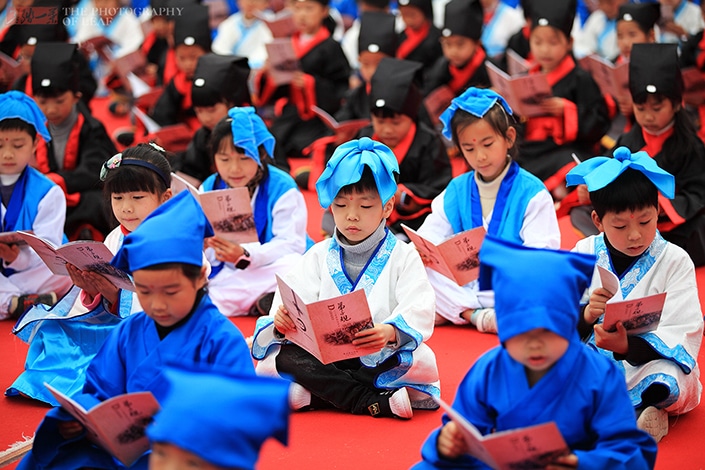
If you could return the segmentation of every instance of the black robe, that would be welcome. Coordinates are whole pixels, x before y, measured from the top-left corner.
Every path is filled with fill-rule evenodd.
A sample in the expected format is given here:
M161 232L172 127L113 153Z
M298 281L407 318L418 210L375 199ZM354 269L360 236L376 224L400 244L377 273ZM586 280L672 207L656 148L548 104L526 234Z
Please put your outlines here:
M405 57L397 57L406 60L419 62L423 64L425 70L430 68L443 53L440 41L442 35L440 29L432 25L431 26L428 33L424 40ZM399 44L402 44L406 39L406 34L403 30L399 36Z
M424 97L439 87L444 85L448 85L452 78L448 60L443 56L438 58L431 68L427 70L424 81ZM464 92L468 87L489 88L491 84L483 61L475 70L469 79L459 90L454 90L455 95L458 96ZM465 67L471 66L472 59L460 70L465 70Z

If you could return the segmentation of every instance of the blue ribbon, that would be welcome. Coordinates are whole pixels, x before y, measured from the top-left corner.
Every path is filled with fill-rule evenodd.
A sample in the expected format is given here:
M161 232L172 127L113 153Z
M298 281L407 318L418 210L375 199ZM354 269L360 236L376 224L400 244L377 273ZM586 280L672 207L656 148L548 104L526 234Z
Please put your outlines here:
M457 97L452 100L450 105L441 115L439 119L443 124L443 136L450 140L452 137L451 120L457 110L461 109L481 119L495 104L499 103L508 115L513 115L512 109L501 95L489 89L482 89L471 87Z

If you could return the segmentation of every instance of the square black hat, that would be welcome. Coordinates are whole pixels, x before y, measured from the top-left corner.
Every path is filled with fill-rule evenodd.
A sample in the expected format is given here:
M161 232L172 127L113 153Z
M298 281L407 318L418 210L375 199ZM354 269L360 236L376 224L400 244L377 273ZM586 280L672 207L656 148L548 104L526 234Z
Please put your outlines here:
M324 6L327 7L329 6L329 0L311 0L310 1L314 1L318 3L319 3ZM299 2L304 1L309 1L309 0L295 0Z
M248 81L250 69L247 58L230 55L220 55L209 53L199 58L193 80L191 92L193 106L212 106L225 99L235 106L246 106L251 104Z
M211 48L211 32L209 24L209 10L207 6L201 5L188 5L183 7L181 14L176 16L174 26L174 46L183 45L197 45L209 52Z
M16 39L18 45L27 45L34 46L42 42L62 42L67 40L67 34L63 25L49 24L20 24L11 26L11 36Z
M42 90L56 89L77 92L79 88L79 75L80 59L77 45L60 42L42 42L37 45L31 61L31 82L33 94L41 94Z
M391 57L395 56L398 45L398 37L395 28L396 19L393 14L382 12L363 12L360 18L360 30L358 38L358 52L368 51L374 53L379 52Z
M653 3L644 3L636 4L630 3L619 6L617 21L635 21L644 32L647 33L652 29L660 17L661 10L660 5L657 1Z
M551 26L563 32L566 38L570 39L576 12L577 4L576 0L531 0L531 5L530 9L532 29L538 26Z
M432 0L398 0L398 6L412 6L417 8L421 10L426 18L433 21L433 13Z
M466 37L477 41L481 39L483 23L483 10L479 0L452 0L445 5L445 14L444 27L441 34L445 37L456 35Z
M376 110L385 109L397 113L405 114L415 120L417 116L422 97L420 91L422 85L421 76L423 65L418 62L383 57L371 79L371 89L369 95L369 102L371 113Z
M661 94L677 102L681 102L683 91L683 81L679 64L677 44L639 43L633 45L629 63L629 84L632 97L635 102L642 102L642 97L646 94Z

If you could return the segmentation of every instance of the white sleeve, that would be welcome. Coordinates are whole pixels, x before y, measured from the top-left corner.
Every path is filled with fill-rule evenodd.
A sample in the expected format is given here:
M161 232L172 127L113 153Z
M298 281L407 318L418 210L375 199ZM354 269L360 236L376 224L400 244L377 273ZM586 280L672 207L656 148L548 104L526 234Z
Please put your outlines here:
M520 235L525 246L540 248L547 248L556 249L560 248L561 237L556 215L554 203L548 191L542 190L531 199L527 207Z
M416 231L435 244L443 242L454 234L453 229L445 213L444 202L445 190L434 198L431 205L432 212L428 215L419 229Z
M239 39L240 30L236 24L238 15L237 12L223 21L218 27L216 36L212 43L211 49L214 53L222 55L228 55L232 54L232 49Z
M604 28L604 22L603 18L604 14L599 10L592 13L588 18L582 29L575 37L574 42L573 49L575 56L579 59L594 53L596 53L598 47L597 38Z
M139 49L144 41L144 36L139 19L129 12L125 12L120 17L120 22L115 29L110 39L114 41L119 47L115 52L115 57L122 57Z

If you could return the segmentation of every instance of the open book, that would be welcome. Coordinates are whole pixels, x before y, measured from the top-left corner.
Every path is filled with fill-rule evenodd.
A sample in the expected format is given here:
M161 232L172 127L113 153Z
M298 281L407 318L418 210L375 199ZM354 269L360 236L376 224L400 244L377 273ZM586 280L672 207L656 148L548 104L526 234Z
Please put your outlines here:
M145 432L147 426L160 407L152 393L147 391L118 395L102 402L89 410L85 410L81 405L48 384L44 384L63 408L85 427L88 439L104 449L128 467L132 464L149 449L150 444Z
M501 470L532 469L544 468L558 458L571 452L555 422L550 422L523 428L497 432L483 436L475 426L449 405L439 398L432 397L441 406L451 420L457 424L469 449L468 454L482 461L494 469Z
M531 67L531 63L516 52L512 49L508 48L505 53L506 57L507 66L507 70L510 76L514 76L524 74L528 72Z
M618 99L625 99L631 101L631 95L629 87L629 63L626 62L616 65L600 56L594 54L584 58L580 63L593 77L603 95L608 95Z
M186 179L172 172L172 191L176 194L184 190L188 190L200 204L207 218L213 227L215 235L231 242L238 244L258 241L258 237L248 189L243 187L209 191L202 193Z
M26 245L26 240L17 232L0 232L0 243L10 245ZM27 232L30 233L32 232Z
M355 334L360 331L374 326L364 290L357 290L347 294L336 297L307 304L277 275L277 282L283 305L287 309L297 328L294 332L287 332L286 338L312 354L324 364L359 357L370 354L371 350L357 347L352 344Z
M687 67L682 70L682 76L684 84L684 88L683 99L685 103L695 106L702 105L705 101L705 74L695 67Z
M346 142L354 138L359 130L370 124L370 119L355 119L339 122L331 115L321 108L315 105L310 108L339 138L340 142Z
M0 53L0 83L6 84L8 88L24 73L20 63L11 57L1 52Z
M616 322L621 321L629 336L655 330L659 324L667 293L665 292L635 299L623 300L618 278L610 271L598 266L598 271L603 287L610 292L615 294L606 304L603 322L603 328L610 333L616 331Z
M181 123L162 127L151 118L138 106L133 106L132 111L134 115L144 126L147 132L146 140L154 142L169 151L174 152L185 151L193 137L194 131L188 125Z
M92 240L79 240L67 243L58 248L50 242L32 233L21 231L17 232L38 255L47 266L53 274L69 276L66 266L69 263L84 271L91 271L102 275L113 283L117 288L134 291L135 289L131 279L126 273L111 265L111 261L114 256L104 243Z
M439 119L440 115L448 108L455 96L451 88L446 85L442 85L430 92L424 100L424 104L428 113L432 123L436 125L440 122Z
M290 38L275 38L271 42L264 44L267 50L269 65L268 74L276 86L288 84L293 80L294 73L300 70L300 64L295 52Z
M547 80L546 75L542 73L517 76L515 77L509 75L487 60L485 64L492 86L498 93L504 97L514 112L523 117L530 117L541 116L545 114L542 110L541 102L547 98L553 97L552 90Z
M285 8L276 13L269 11L256 12L255 16L266 23L274 38L288 38L292 36L296 30L293 20L293 15L290 9Z
M404 231L420 253L433 262L429 267L451 279L461 286L477 279L479 275L479 263L478 254L486 233L484 227L479 227L458 233L440 244L436 245L409 227L402 225Z

